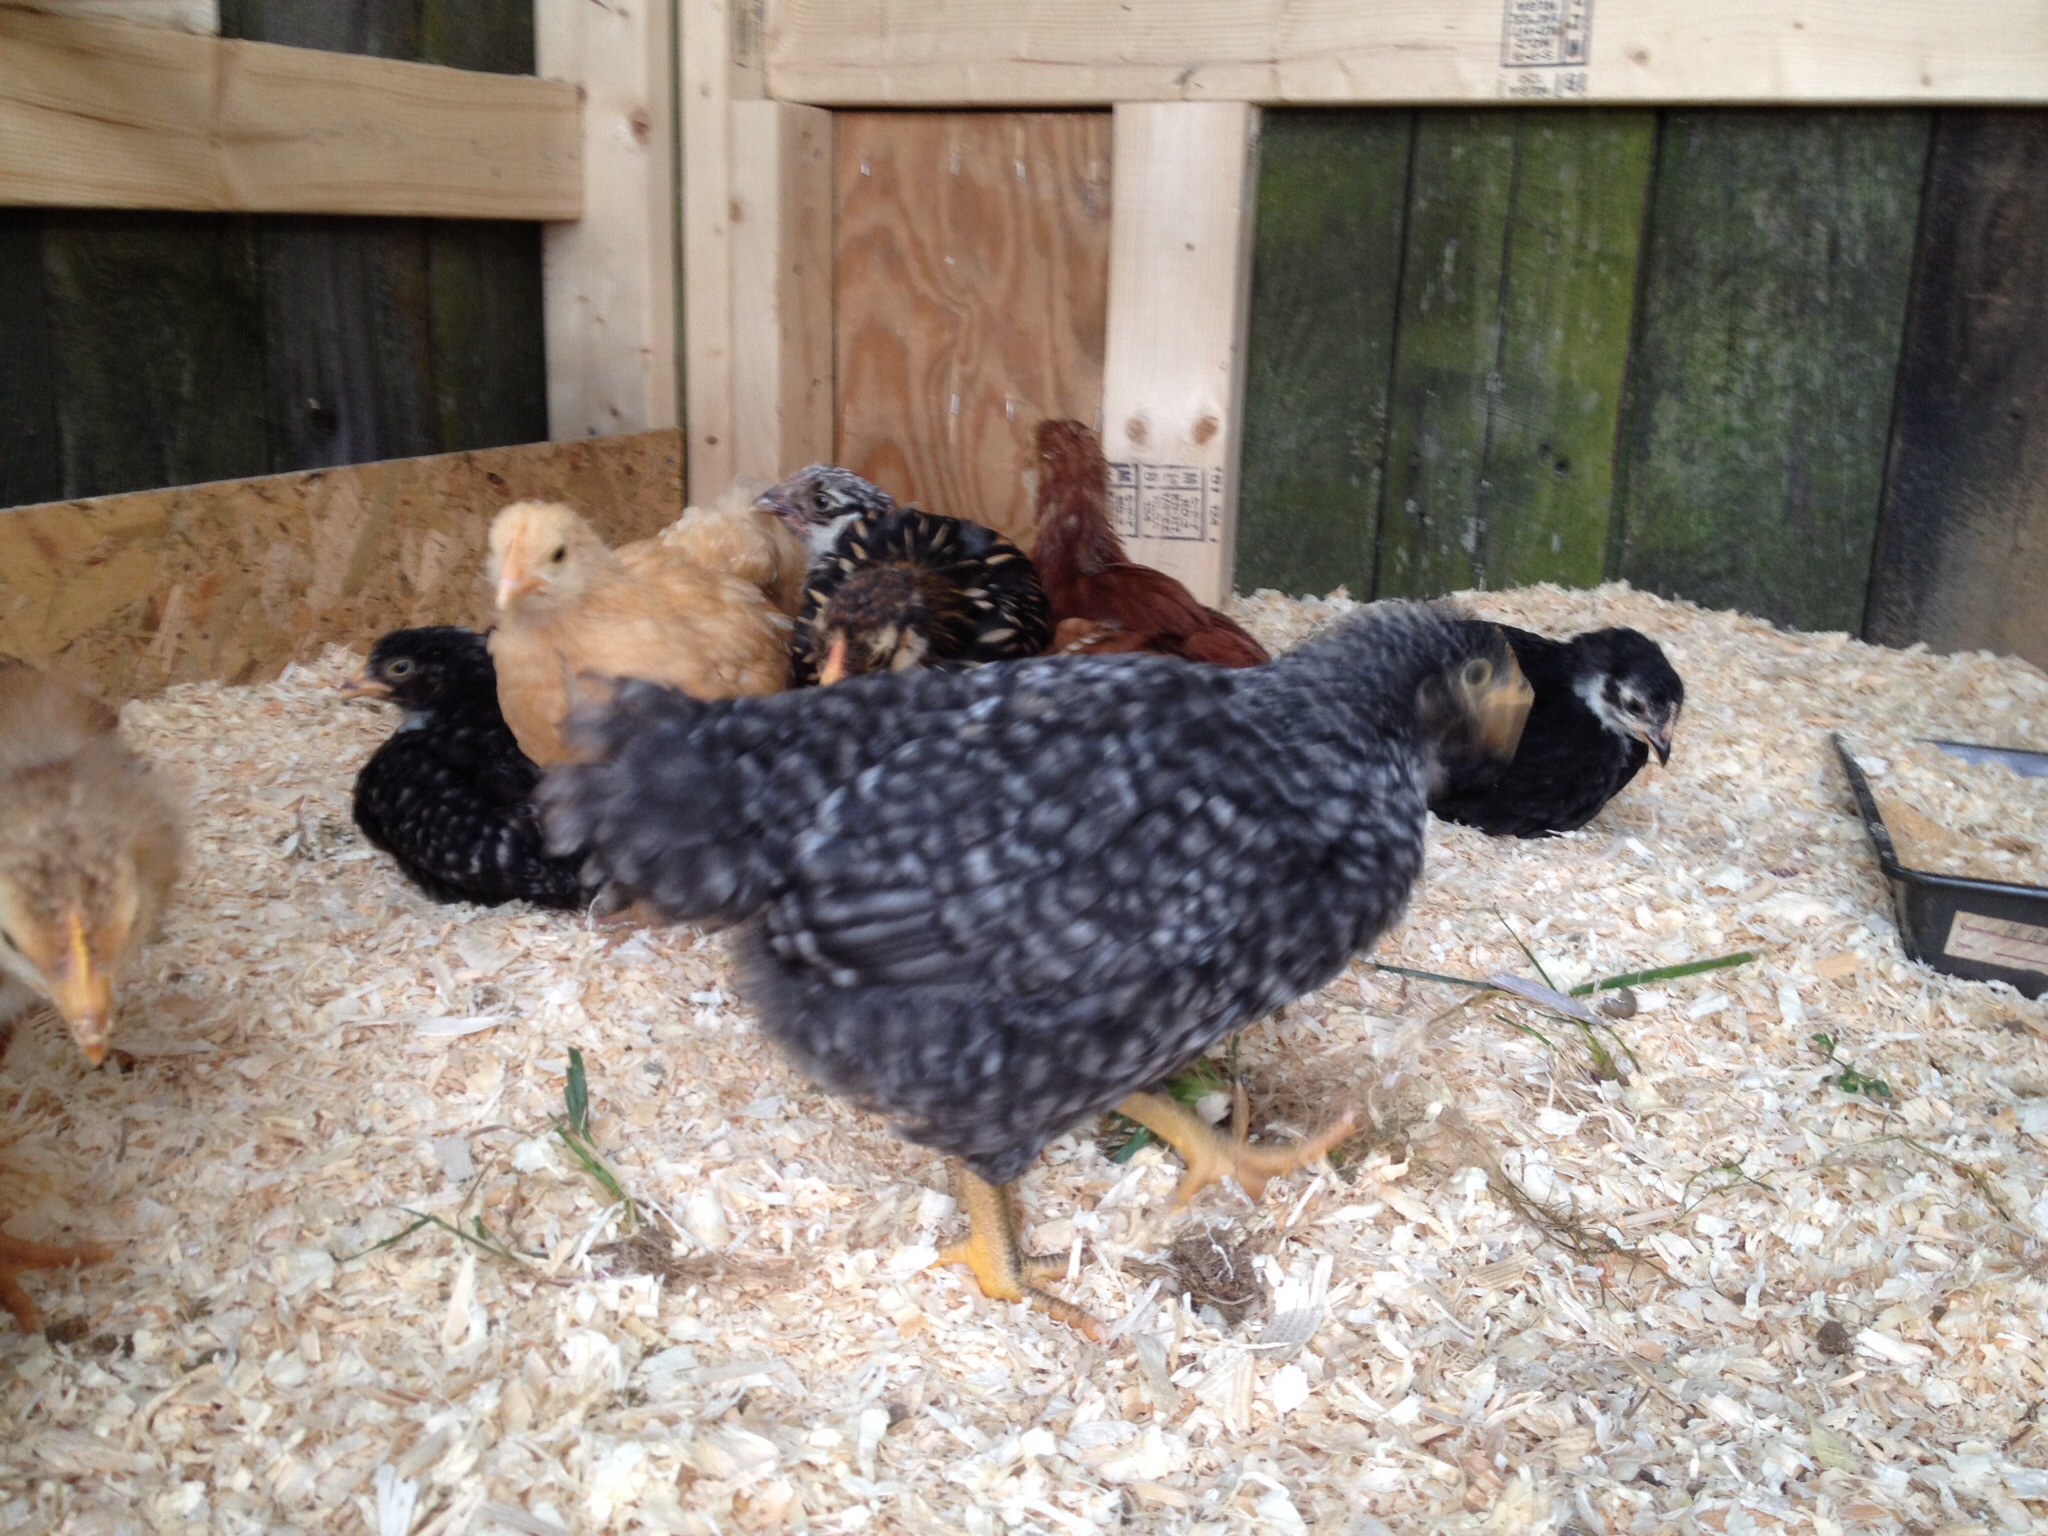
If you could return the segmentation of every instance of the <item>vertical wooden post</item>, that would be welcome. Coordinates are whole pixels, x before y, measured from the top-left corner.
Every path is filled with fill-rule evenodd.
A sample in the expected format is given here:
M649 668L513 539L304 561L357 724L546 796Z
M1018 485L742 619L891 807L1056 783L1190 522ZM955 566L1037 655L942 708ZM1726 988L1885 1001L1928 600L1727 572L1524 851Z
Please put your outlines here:
M535 0L537 65L542 76L575 82L583 92L584 215L578 222L547 226L543 247L549 429L552 439L617 434L677 424L673 57L673 0Z
M1173 102L1117 105L1114 116L1113 197L1102 436L1110 465L1119 527L1133 559L1175 575L1205 602L1219 603L1231 592L1242 419L1245 338L1256 175L1257 108L1245 103Z
M733 265L730 235L732 148L732 102L736 86L744 96L760 96L758 69L748 60L735 65L733 4L746 5L749 0L679 0L681 21L680 85L683 153L682 208L686 477L690 502L701 504L721 493L734 478L732 360L733 354L732 303Z
M834 342L832 268L833 177L831 113L821 109L765 100L732 102L732 184L730 197L732 466L738 477L773 480L804 464L832 457L834 426Z
M824 110L764 100L760 60L763 0L683 0L684 263L688 478L692 502L714 499L737 477L775 479L806 462L832 456L832 119Z

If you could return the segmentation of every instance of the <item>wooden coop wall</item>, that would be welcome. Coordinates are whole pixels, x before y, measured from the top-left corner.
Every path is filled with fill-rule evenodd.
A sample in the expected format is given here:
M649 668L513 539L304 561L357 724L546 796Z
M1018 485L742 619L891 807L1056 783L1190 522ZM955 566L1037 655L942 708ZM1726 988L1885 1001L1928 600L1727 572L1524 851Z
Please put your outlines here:
M1238 586L1403 595L1548 580L1579 586L1618 576L1658 592L1883 641L2011 650L2048 663L2048 392L2037 362L2048 339L2048 115L2037 111L1523 110L1267 112L1251 305Z
M1998 648L2048 662L2048 347L2048 112L1980 109L1515 109L1269 109L1263 114L1249 314L1235 586L1382 596L1624 577L1647 589L1891 643ZM898 113L836 113L837 454L896 493L1029 537L1021 462L1030 422L1047 409L1099 421L1112 203L1110 119L1101 113Z
M11 206L0 210L0 335L6 339L6 367L0 370L0 506L541 440L548 436L547 373L543 342L541 225L490 219L144 212ZM221 35L514 75L534 72L533 0L221 0Z

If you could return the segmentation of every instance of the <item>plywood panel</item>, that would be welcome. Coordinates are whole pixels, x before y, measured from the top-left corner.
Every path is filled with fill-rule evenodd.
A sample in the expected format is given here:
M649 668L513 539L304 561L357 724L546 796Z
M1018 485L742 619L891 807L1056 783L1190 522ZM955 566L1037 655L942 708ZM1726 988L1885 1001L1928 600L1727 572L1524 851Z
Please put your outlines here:
M1301 110L1265 113L1248 338L1244 439L1236 583L1242 591L1270 586L1294 594L1324 594L1342 584L1361 599L1372 592L1414 114L1400 111Z
M366 643L389 628L422 623L475 622L488 612L489 596L480 576L488 519L507 501L527 497L558 499L577 507L613 542L648 535L679 515L682 506L680 434L672 430L616 438L488 450L28 507L0 513L0 653L72 663L114 698L147 693L174 681L262 679L329 642Z
M1029 539L1035 515L1021 475L1030 431L1041 416L1069 416L1094 425L1102 398L1110 226L1111 119L1105 114L851 114L837 118L836 201L837 457L901 497Z
M81 207L573 219L583 210L577 92L564 84L131 26L0 9L0 202Z
M2048 666L2048 371L2048 115L1962 111L1939 114L1934 139L1878 551L1871 579L1866 638L1894 645L1923 641L1940 650L1991 648Z
M2048 101L2048 10L2032 0L1952 0L1940 5L1862 0L1719 0L1332 0L1253 3L1239 0L772 0L766 74L772 96L828 106L1093 105L1136 101L1238 100L1262 103L1420 104L1562 97L1607 102L1875 103Z
M1929 133L1927 113L1686 112L1669 113L1661 130L1639 327L1624 434L1620 573L1643 587L1812 629L1860 631L1883 480Z

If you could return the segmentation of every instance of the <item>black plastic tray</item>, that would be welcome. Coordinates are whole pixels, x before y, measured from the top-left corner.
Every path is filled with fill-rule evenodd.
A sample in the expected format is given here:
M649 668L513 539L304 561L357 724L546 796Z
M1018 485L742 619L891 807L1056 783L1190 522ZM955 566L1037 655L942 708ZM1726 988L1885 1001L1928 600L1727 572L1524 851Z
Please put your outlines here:
M1909 957L1964 979L2004 981L2032 999L2048 991L2048 889L1916 871L1902 866L1864 774L1838 735L1833 738L1883 873L1892 890L1902 944ZM2028 777L2048 777L2048 754L1935 740L1933 745L1972 762L1997 761Z

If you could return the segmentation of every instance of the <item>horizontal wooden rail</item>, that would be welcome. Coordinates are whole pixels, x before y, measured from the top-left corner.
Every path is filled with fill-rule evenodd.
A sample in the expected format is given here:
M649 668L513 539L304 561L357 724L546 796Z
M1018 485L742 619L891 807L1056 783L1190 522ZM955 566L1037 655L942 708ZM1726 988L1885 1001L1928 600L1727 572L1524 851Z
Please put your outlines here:
M775 98L821 105L1091 105L1164 100L1244 100L1262 103L1419 104L1525 99L1619 103L2048 103L2048 5L2041 0L1432 0L894 0L768 0L767 86Z
M578 89L572 84L0 9L0 204L139 209L568 220L582 216Z

